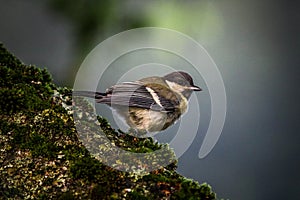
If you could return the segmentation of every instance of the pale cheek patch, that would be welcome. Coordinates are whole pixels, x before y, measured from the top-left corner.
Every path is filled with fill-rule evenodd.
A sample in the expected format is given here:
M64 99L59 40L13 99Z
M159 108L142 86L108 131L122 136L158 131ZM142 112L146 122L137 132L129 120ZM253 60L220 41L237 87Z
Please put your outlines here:
M158 96L155 91L148 87L146 87L147 91L151 94L154 100L159 106L163 107L160 101Z
M176 83L168 81L167 79L166 82L171 89L177 91L181 93L182 92L187 88L184 86L182 86Z

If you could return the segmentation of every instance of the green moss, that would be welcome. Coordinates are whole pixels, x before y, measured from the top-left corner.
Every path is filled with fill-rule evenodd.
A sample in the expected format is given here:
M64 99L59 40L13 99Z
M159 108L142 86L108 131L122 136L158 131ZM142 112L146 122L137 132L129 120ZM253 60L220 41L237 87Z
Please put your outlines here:
M58 199L59 200L75 200L75 198L71 192L65 192L67 193L63 193Z
M76 179L81 178L91 181L95 180L97 178L96 176L102 172L103 168L102 164L98 162L94 158L88 157L83 157L83 158L76 161L72 163L72 164L70 167L70 173L72 177Z
M4 47L0 44L0 151L0 199L26 199L30 198L39 199L143 199L215 199L215 195L207 184L201 184L187 179L176 173L176 161L165 167L142 176L116 170L103 164L98 160L90 155L89 151L80 143L74 124L74 120L70 110L72 103L70 95L71 89L57 87L52 82L51 77L46 70L39 69L33 66L27 66L10 54ZM113 130L104 118L98 117L99 126L95 124L91 132L101 128L111 142L127 151L138 152L151 152L169 145L155 143L151 138L136 138L120 131ZM86 101L81 100L87 110L92 108Z
M135 191L131 191L133 192L128 193L127 198L134 200L147 200L148 198L143 195L139 192Z
M35 157L41 156L49 158L55 158L56 156L56 152L59 152L58 147L46 137L45 136L35 133L30 136L30 138L25 142L21 144L22 148L28 148L31 152L32 156Z
M100 124L101 130L107 135L105 136L117 145L115 146L121 147L126 150L129 151L139 153L143 153L152 152L161 148L162 146L163 145L157 143L156 141L155 144L152 138L138 138L131 135L125 133L120 130L118 130L118 132L111 128L111 127L107 121L107 120L100 116L96 116Z

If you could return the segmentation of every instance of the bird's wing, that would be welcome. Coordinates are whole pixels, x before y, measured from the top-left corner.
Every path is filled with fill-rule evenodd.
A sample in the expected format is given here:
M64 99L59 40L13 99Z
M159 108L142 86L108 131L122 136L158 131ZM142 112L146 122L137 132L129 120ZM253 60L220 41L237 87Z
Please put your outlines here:
M110 105L116 105L134 107L145 108L160 111L172 111L177 108L179 104L179 100L177 96L173 94L172 98L166 98L167 96L158 95L158 89L161 93L163 89L167 91L163 92L170 96L172 93L168 87L160 84L151 83L151 88L145 85L138 81L134 82L125 82L111 87L106 90L106 96L96 101Z

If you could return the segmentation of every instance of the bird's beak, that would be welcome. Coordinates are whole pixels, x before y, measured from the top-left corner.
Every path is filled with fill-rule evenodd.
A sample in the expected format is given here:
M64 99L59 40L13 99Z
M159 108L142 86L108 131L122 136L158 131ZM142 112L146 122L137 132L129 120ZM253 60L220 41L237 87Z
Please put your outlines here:
M188 89L195 91L202 91L202 89L200 87L196 86L192 86Z

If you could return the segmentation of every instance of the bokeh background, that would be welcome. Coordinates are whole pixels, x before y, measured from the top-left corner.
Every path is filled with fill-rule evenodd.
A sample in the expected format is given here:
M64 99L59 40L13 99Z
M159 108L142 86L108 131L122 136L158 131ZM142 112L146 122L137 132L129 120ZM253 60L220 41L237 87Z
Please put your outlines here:
M300 78L300 14L298 1L278 1L264 0L242 1L238 0L216 1L147 1L51 0L0 0L0 40L11 51L26 63L49 69L55 82L60 85L72 87L77 70L87 53L103 40L119 32L133 28L151 26L170 28L187 34L202 44L217 64L224 80L228 101L228 112L222 135L212 152L204 159L197 159L203 136L197 137L189 149L179 160L178 172L201 182L208 182L220 198L251 200L256 199L296 199L300 197L300 104L299 84Z

